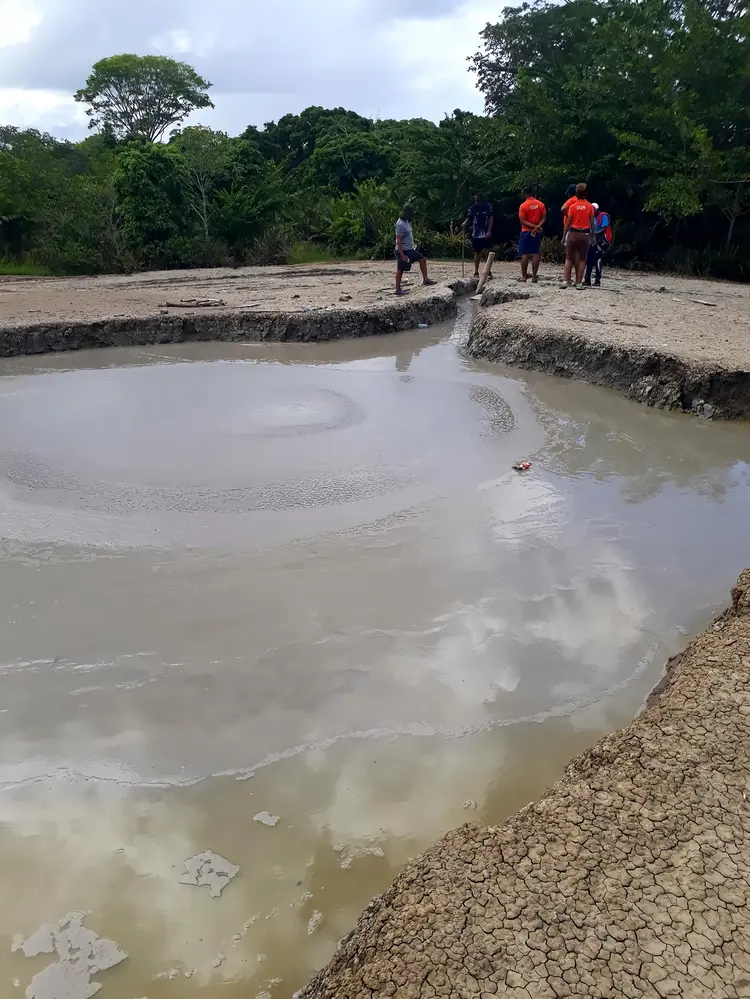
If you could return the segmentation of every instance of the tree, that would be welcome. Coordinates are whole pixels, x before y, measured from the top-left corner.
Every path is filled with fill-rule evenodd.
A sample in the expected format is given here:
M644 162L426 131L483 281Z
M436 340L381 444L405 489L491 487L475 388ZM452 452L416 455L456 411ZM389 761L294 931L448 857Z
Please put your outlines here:
M180 124L194 109L214 107L206 92L211 84L198 75L188 64L163 56L142 56L123 54L102 59L95 64L85 86L74 94L75 100L88 105L89 127L105 130L119 139L137 138L152 142L159 140L170 126Z
M184 226L185 165L177 149L155 144L131 143L119 156L114 182L117 201L116 210L121 221L120 228L125 246L134 257L146 263L168 263L167 242L180 234Z
M204 241L209 242L209 223L216 211L214 196L221 177L226 173L230 159L230 143L227 135L222 132L215 132L204 126L193 126L185 129L176 136L173 141L182 154L187 175L187 196L188 204L199 220Z

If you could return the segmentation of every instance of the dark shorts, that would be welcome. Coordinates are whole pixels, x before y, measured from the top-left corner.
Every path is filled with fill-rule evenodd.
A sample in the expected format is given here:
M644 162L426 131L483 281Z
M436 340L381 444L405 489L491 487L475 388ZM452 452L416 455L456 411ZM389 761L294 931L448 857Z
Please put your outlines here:
M577 231L571 228L568 232L566 244L566 260L574 262L585 261L591 242L591 238L589 232Z
M520 255L534 255L541 253L541 234L534 235L531 231L522 231L519 238L518 249Z
M487 250L492 250L494 243L492 237L483 237L479 238L472 238L471 242L474 253L479 253L486 249Z
M408 260L404 261L398 251L395 253L398 271L405 272L409 271L411 269L411 265L425 259L424 254L415 249L406 249L402 252L407 256Z

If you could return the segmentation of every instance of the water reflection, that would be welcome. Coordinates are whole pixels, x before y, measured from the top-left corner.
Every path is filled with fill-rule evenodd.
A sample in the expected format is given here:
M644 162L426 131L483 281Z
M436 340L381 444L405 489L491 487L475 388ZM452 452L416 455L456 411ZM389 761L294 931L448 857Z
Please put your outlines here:
M113 939L130 955L129 961L101 977L109 998L248 995L248 989L289 997L325 961L354 922L364 902L389 882L405 861L446 830L466 820L499 821L538 794L559 775L564 760L591 743L596 732L564 723L549 732L555 752L541 751L535 731L523 728L507 739L502 733L484 733L456 743L440 739L358 743L310 752L257 772L251 780L215 779L188 789L151 792L98 782L84 784L63 782L6 790L0 797L4 889L15 893L19 903L0 913L0 933L31 933L42 919L57 919L72 908L90 910L87 925ZM218 898L179 883L183 859L208 847L240 864L240 873ZM0 979L28 981L50 958L29 960L0 951ZM251 819L263 805L282 817L272 830Z

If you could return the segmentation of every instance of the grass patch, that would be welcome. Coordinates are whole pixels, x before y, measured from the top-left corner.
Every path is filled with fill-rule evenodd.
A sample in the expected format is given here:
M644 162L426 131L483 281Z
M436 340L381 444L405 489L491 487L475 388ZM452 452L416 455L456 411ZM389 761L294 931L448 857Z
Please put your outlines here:
M0 276L37 276L42 277L52 275L49 269L40 265L28 262L16 261L0 260Z
M306 242L299 242L294 244L289 253L288 260L290 264L304 264L345 262L354 258L351 257L344 257L333 254L324 247Z

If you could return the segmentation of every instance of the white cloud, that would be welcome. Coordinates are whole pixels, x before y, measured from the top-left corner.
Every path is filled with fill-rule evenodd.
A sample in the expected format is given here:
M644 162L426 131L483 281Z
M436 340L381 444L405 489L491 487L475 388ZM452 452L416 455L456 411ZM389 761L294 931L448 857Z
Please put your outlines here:
M397 8L385 0L287 0L281 22L276 7L233 0L216 0L208 6L196 0L59 0L0 0L0 23L4 24L0 65L0 123L36 126L74 139L86 133L86 118L69 96L83 84L94 61L116 52L161 53L185 60L213 83L214 112L201 112L200 121L236 134L249 124L260 124L314 104L348 107L368 116L440 118L454 109L481 110L482 102L465 59L477 49L479 30L498 13L494 0L413 0L408 7Z

